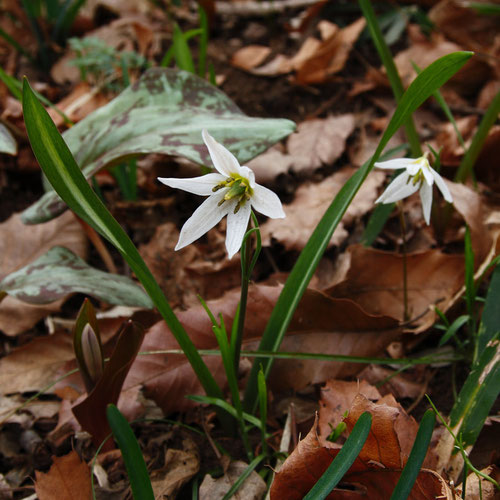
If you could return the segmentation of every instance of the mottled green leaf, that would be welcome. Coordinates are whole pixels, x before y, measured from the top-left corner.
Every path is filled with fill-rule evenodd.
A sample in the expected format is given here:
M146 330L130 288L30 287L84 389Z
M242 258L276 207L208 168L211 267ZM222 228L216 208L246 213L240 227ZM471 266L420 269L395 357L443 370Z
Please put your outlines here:
M78 292L90 295L111 304L146 307L153 307L151 299L133 280L124 276L107 273L91 267L65 247L53 247L49 252L28 265L6 276L0 283L0 290L22 301L34 304L45 304L55 301L72 293Z
M64 139L87 179L103 167L126 157L149 153L160 153L185 157L197 163L211 165L207 149L202 140L201 131L204 127L219 141L229 148L243 164L292 132L296 126L293 122L283 119L252 118L247 116L220 90L194 75L183 71L165 68L153 68L148 71L134 84L105 106L95 111L63 134ZM50 191L25 211L22 216L24 223L39 223L49 220L64 210L65 206L54 191Z
M17 144L14 138L7 127L0 122L0 153L4 153L12 155L17 155Z

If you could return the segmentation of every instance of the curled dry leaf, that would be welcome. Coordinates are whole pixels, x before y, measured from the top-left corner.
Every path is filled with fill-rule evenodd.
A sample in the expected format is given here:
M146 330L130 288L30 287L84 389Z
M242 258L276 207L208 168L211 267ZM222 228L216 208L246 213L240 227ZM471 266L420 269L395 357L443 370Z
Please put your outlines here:
M336 116L331 116L325 119L316 119L303 122L297 126L297 132L289 136L287 143L287 148L289 153L293 159L293 165L292 169L297 172L305 171L309 173L313 170L325 165L331 165L341 156L345 149L345 142L355 128L355 119L352 113Z
M282 244L289 250L302 250L319 221L330 204L348 179L354 174L355 170L347 167L337 172L331 176L316 184L311 183L303 185L297 189L294 201L284 207L287 217L281 221L268 220L261 227L263 245L269 245L272 237ZM378 189L385 179L384 172L372 172L363 184L334 233L328 246L340 245L349 235L346 227L371 210L378 195Z
M35 490L39 500L53 500L56 496L60 499L83 500L89 500L92 496L90 470L86 463L81 460L75 451L71 451L69 454L61 457L54 457L53 464L47 474L36 470Z
M368 315L351 301L340 299L333 300L320 292L308 290L298 307L282 345L283 351L370 356L380 354L386 346L400 334L396 319ZM125 389L141 385L145 388L146 395L157 403L165 413L184 409L193 405L183 396L203 392L185 356L176 354L151 354L137 358L125 383ZM363 365L312 360L276 360L269 382L270 387L277 391L289 388L299 390L312 383L318 383L333 377L353 375L361 369ZM243 344L243 350L255 350L270 314L282 288L256 285L250 287ZM179 319L198 349L216 349L217 345L209 319L200 305L178 314ZM178 349L178 345L164 322L159 322L147 332L141 351L169 350ZM240 296L239 290L233 290L217 300L208 301L208 305L216 318L221 313L227 328L231 326ZM226 383L219 356L208 356L204 359L220 384Z
M359 455L343 479L341 488L333 490L326 498L330 500L351 500L359 499L361 495L372 500L385 500L390 497L399 477L408 453L406 449L412 445L416 432L417 425L393 399L383 400L379 403L372 403L359 393L355 398L345 422L350 432L359 417L365 410L372 414L372 427L366 442ZM318 437L316 422L306 438L300 442L276 475L271 488L271 500L286 498L290 500L299 500L310 490L330 464L340 449ZM453 498L451 492L443 479L434 471L422 469L408 498L412 500L433 500L437 498Z
M6 275L28 264L44 254L51 248L59 245L67 248L80 257L85 258L87 250L87 243L85 233L73 214L69 212L45 224L34 226L27 226L22 223L19 214L14 214L6 221L0 224L0 280ZM29 305L7 296L0 304L0 328L6 335L16 335L30 328L38 321L51 313L59 310L63 301L58 301L49 305L39 306Z

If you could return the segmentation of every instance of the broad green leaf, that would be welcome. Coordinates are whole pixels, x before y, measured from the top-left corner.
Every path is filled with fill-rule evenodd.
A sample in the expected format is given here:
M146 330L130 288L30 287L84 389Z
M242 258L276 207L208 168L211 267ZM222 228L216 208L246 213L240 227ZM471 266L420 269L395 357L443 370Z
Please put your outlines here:
M12 155L17 155L17 144L14 138L8 128L4 124L0 123L0 153L4 153Z
M413 112L464 65L471 56L472 52L457 52L445 56L432 63L418 75L403 95L390 122L389 123L371 160L367 162L347 181L321 219L300 255L289 276L266 327L259 345L259 350L268 351L278 351L286 331L301 298L336 228L357 192L379 158L390 139ZM257 381L261 363L267 378L273 361L269 359L255 358L246 388L244 406L247 411L255 411L257 404Z
M158 284L144 262L137 249L123 229L113 217L85 180L69 149L46 111L36 97L26 78L23 87L23 112L28 136L35 155L48 180L72 210L107 239L121 254L144 287L167 324L185 354L207 394L221 398L222 392L165 297Z
M0 283L0 289L19 300L33 304L48 304L75 292L87 294L111 304L152 308L153 304L151 300L141 287L128 277L107 273L91 267L84 261L69 250L63 247L53 247L47 253L28 265L6 276Z
M146 465L138 442L128 422L115 405L110 404L107 408L106 412L107 418L115 439L120 448L129 478L130 483L134 500L154 500L155 496L153 490Z
M109 103L89 115L64 133L63 138L87 180L103 167L127 157L148 153L160 153L185 157L197 163L211 165L209 155L200 135L204 127L219 141L228 146L242 164L246 162L292 132L296 126L293 122L283 119L252 118L245 115L224 93L207 82L188 72L166 68L154 68L149 70L134 84ZM23 222L28 223L39 223L49 220L63 211L66 207L54 191L50 191L23 213Z

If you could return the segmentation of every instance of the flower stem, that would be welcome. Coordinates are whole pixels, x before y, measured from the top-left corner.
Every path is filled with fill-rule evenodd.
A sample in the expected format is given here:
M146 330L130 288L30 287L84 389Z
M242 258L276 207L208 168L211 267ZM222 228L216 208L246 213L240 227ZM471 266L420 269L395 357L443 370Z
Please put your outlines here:
M399 216L401 232L402 242L402 251L403 273L403 292L404 314L404 321L409 321L408 306L408 291L407 268L407 259L406 236L406 225L404 217L403 207L402 202L398 202Z
M261 240L259 227L257 219L252 210L248 230L244 238L241 249L241 257L242 283L236 330L233 328L231 339L231 349L233 356L235 371L236 375L238 373L242 341L246 312L248 293L248 289L251 276L253 270L261 249ZM256 233L256 248L252 256L252 243L250 237L252 233ZM250 227L253 221L254 228Z

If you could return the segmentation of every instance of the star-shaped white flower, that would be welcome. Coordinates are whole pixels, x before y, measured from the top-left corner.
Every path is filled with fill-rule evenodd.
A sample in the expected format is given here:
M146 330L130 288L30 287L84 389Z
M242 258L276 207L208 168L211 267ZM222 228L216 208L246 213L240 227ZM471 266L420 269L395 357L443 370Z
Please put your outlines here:
M192 243L216 225L224 216L228 216L227 223L226 248L230 259L240 248L245 234L248 228L248 224L252 207L257 211L270 218L284 218L285 214L278 196L270 190L256 183L253 171L245 166L241 166L233 154L215 140L207 131L203 129L202 136L207 147L214 166L218 172L188 179L170 178L157 178L163 183L173 188L177 188L195 194L208 197L185 223L181 230L178 242L174 250L178 250Z
M395 202L407 197L419 190L424 218L429 226L430 220L434 181L447 202L452 202L452 196L442 177L431 167L427 159L427 154L417 159L407 158L400 158L382 162L375 163L375 167L386 169L405 169L405 171L395 178L389 185L384 192L375 202L387 204Z

